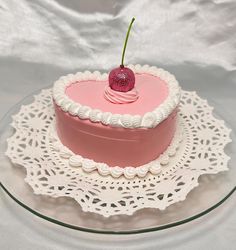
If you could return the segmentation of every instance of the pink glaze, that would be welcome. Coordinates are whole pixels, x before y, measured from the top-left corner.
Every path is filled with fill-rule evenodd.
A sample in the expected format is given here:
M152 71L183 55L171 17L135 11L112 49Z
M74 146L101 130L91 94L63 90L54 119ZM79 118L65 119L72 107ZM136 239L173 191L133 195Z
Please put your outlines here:
M99 109L104 112L108 112L122 114L129 114L133 115L138 114L142 115L148 112L152 111L160 105L167 98L168 94L168 88L165 82L159 78L155 76L146 73L144 74L135 74L135 86L139 94L139 98L134 102L126 104L116 104L112 103L104 98L104 90L107 85L108 87L108 81L97 81L93 80L87 81L83 81L76 83L70 85L66 90L66 94L74 101L79 103L90 107L94 109Z
M54 103L55 108L57 132L62 143L69 148L76 154L78 154L86 158L92 159L97 162L102 162L106 163L110 166L118 166L123 167L128 166L132 166L136 167L147 163L155 159L166 150L172 139L175 132L176 124L176 118L177 110L173 111L169 117L154 128L150 129L139 128L137 129L130 129L106 126L100 123L94 123L89 120L82 120L77 117L75 117L64 111ZM126 112L130 113L129 108ZM90 102L89 106L94 102ZM141 112L145 112L143 108Z
M137 89L135 87L131 90L126 92L122 92L111 89L111 87L110 86L106 86L104 92L104 98L110 102L117 104L127 104L133 102L137 100L139 96Z

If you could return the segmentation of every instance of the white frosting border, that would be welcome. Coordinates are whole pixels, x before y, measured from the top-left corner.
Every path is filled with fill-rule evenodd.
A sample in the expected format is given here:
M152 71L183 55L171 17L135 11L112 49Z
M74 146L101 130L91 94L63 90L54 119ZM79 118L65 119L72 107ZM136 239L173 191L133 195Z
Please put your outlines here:
M178 82L173 75L166 71L160 68L153 66L146 65L142 66L138 64L136 65L128 65L127 67L131 69L136 73L147 73L158 77L167 83L168 88L169 92L168 96L163 103L154 110L150 112L145 113L143 116L139 115L121 114L113 114L109 112L104 112L100 110L91 108L87 106L84 106L71 100L65 93L66 88L70 85L77 82L91 80L104 81L108 79L108 74L106 73L101 74L99 71L94 71L93 73L89 71L82 72L78 72L75 74L70 74L66 76L63 76L57 80L54 84L53 89L53 98L56 104L61 107L64 112L67 112L74 116L77 116L81 119L88 119L92 122L100 122L104 125L109 125L113 127L136 128L151 128L155 127L169 116L179 103L181 94L181 90Z
M118 166L112 167L105 163L98 163L93 160L85 158L79 155L74 154L72 151L62 144L55 131L55 126L52 127L50 133L49 133L51 144L52 149L58 153L61 158L67 159L70 166L76 168L81 167L83 171L89 173L97 170L101 176L106 176L110 175L115 178L118 178L123 175L126 179L132 179L136 177L145 177L149 173L155 175L159 175L162 171L162 167L166 166L169 162L171 157L175 156L176 153L179 148L181 143L183 139L183 130L182 125L178 120L177 124L177 128L174 136L171 143L163 153L156 159L144 165L137 167L128 166L123 168Z

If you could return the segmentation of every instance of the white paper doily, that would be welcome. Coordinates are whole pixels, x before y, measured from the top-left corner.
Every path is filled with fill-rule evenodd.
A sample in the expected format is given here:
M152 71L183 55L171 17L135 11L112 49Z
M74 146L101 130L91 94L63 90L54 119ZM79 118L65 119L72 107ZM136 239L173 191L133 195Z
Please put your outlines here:
M13 163L19 164L26 168L27 174L25 180L33 189L35 194L50 195L48 196L59 197L63 196L74 198L81 206L83 211L88 211L97 213L107 217L113 215L124 214L131 215L136 211L143 208L155 208L164 209L168 206L174 203L185 199L187 194L198 185L198 177L203 174L215 174L219 172L227 170L227 164L230 157L224 153L224 146L231 141L229 134L230 130L225 126L224 121L214 118L212 114L213 108L208 105L206 100L201 99L195 92L182 91L182 95L179 116L180 122L183 126L183 140L175 156L170 158L168 164L163 167L161 174L157 176L149 174L142 178L136 177L130 181L124 177L116 179L110 176L101 176L97 172L87 173L80 168L74 168L70 166L67 159L63 159L51 146L49 132L54 120L54 113L51 96L51 89L47 89L36 95L33 103L22 106L18 114L14 115L12 125L15 129L15 133L8 140L8 147L6 153Z

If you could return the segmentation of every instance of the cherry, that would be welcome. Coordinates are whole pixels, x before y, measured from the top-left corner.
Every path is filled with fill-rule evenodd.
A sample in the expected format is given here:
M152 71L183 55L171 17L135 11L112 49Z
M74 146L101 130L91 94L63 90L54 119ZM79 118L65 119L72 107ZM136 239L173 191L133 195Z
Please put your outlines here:
M135 81L135 77L133 71L130 69L121 65L121 66L112 70L109 75L109 86L114 90L122 92L126 92L132 90L134 87Z
M125 41L123 49L122 58L120 67L113 69L109 74L109 85L113 90L123 92L127 92L133 89L135 84L135 76L133 71L127 67L124 66L124 57L126 49L128 39L129 35L132 25L135 20L135 18L132 18L127 32Z

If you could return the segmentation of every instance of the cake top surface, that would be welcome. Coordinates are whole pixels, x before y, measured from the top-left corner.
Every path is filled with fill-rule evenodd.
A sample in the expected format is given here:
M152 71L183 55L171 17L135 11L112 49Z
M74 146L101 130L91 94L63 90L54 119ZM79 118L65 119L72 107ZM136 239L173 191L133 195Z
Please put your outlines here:
M136 81L136 85L135 85L139 95L139 97L136 101L129 103L119 104L113 103L108 100L104 98L104 90L108 84L108 80L103 81L95 80L81 81L70 85L66 88L65 93L69 98L77 103L91 107L93 109L98 109L104 112L108 112L120 114L143 115L148 112L153 110L159 106L167 98L169 91L168 87L165 81L162 80L158 77L152 75L148 73L144 73L140 74L136 73L135 76Z
M180 100L180 87L175 77L166 71L153 66L151 67L147 65L128 65L135 73L137 91L139 92L139 97L135 102L123 104L114 104L105 99L103 95L105 86L108 85L108 73L101 74L100 72L96 71L92 73L88 71L71 74L62 77L54 83L53 92L53 98L55 102L64 112L68 112L70 115L77 116L81 119L87 119L93 122L97 122L105 125L109 125L114 127L135 128L151 128L156 126L162 121L168 117L178 105Z

